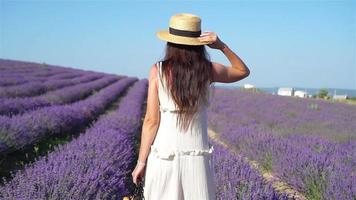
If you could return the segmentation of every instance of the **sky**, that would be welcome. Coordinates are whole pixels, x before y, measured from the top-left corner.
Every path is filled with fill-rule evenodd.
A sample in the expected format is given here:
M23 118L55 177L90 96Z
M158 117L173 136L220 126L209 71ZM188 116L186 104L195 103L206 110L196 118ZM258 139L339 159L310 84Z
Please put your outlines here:
M164 56L165 41L159 40L156 36L156 32L168 28L170 17L178 13L190 13L198 15L202 20L202 31L212 31L240 57L250 70L250 75L243 80L233 83L223 83L215 85L241 86L245 84L251 84L257 87L291 87L356 89L356 2L351 0L327 1L318 0L310 1L223 1L180 0L150 1L88 1L80 0L16 1L0 0L0 58L37 62L95 71L139 77L148 79L150 67ZM231 66L229 61L222 52L206 47L212 61Z

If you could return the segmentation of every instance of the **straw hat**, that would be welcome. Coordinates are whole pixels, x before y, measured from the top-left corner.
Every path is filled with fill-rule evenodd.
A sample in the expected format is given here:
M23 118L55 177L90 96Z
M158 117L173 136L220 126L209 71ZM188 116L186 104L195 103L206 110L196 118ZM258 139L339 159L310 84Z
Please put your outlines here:
M201 18L198 16L193 14L187 13L181 13L174 15L170 18L168 30L161 30L156 33L157 37L162 40L170 42L179 44L192 45L203 45L208 44L210 43L206 41L202 42L196 37L199 37L201 33Z

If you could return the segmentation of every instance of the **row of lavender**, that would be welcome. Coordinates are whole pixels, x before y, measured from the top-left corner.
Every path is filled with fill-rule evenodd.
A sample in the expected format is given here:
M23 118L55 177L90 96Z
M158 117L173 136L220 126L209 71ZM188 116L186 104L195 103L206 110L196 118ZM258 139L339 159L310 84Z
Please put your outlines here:
M6 98L25 97L34 96L42 94L48 91L54 90L80 83L80 81L85 81L85 79L83 80L83 76L86 77L90 74L65 74L65 76L62 74L58 75L56 75L46 80L42 80L36 79L29 81L24 84L15 85L11 86L4 86L0 87L0 98ZM101 76L99 75L95 75L99 77Z
M125 196L133 193L133 184L130 178L131 173L135 164L135 157L134 140L142 122L141 118L143 111L142 107L147 93L147 80L139 80L129 90L128 94L121 99L118 109L99 118L87 131L71 142L60 146L50 153L47 158L43 157L27 167L23 170L13 174L13 179L0 188L0 197L3 199L121 199ZM121 87L116 85L116 91L121 91Z
M58 88L52 91L48 91L42 95L35 96L31 97L13 98L0 98L0 115L9 115L7 116L24 113L29 110L33 110L37 108L48 106L55 105L65 104L80 100L90 95L95 91L97 91L118 80L120 78L117 76L107 75L103 77L102 75L89 75L78 78L75 78L70 81L65 81L73 85L59 89ZM45 85L45 83L42 84Z
M356 168L356 141L352 140L341 142L331 141L332 136L339 134L355 136L356 108L349 105L335 104L319 101L312 101L281 97L265 94L226 90L217 88L214 93L209 111L209 123L227 141L239 149L241 154L259 162L264 169L269 170L275 175L312 199L354 199L356 195L356 178L355 174ZM326 132L327 136L322 135L316 127L315 134L313 128L308 128L308 135L301 135L297 126L313 123L317 127L319 122L328 122L327 126L336 132ZM319 104L318 109L311 109L307 106L313 103ZM341 123L343 127L338 124Z
M285 194L279 194L275 191L270 183L266 183L261 175L255 170L251 168L242 157L235 155L230 151L221 145L213 141L210 142L214 145L213 161L214 165L215 178L217 189L217 199L221 200L234 199L254 199L275 200L292 199Z
M35 144L45 138L77 130L80 127L86 126L98 116L106 110L107 107L131 84L138 79L134 77L130 77L121 79L96 93L83 100L70 104L48 106L27 112L21 115L15 115L11 117L5 116L0 116L0 154L8 153L22 148L26 146Z
M12 74L10 75L6 73L2 72L1 71L0 78L1 78L0 85L1 88L6 87L14 86L23 84L28 83L32 81L39 82L44 82L49 80L50 79L68 79L80 76L82 74L80 73L59 73L51 76L45 77L41 77L31 76L31 74Z
M76 72L78 73L71 72L61 73L45 78L33 77L28 74L20 75L22 76L13 78L22 82L19 84L8 86L0 86L0 98L5 98L26 97L35 96L54 90L86 82L97 79L101 77L108 76L108 74L93 72ZM10 78L9 75L5 75L1 74L0 79L3 80L7 80Z
M25 84L35 82L44 82L49 81L55 79L68 79L80 76L83 74L96 74L100 75L100 74L104 75L102 73L84 72L71 73L69 72L53 73L55 74L44 77L31 76L30 74L17 74L11 75L3 74L3 72L1 72L0 79L1 77L0 83L0 87L12 87L16 89L15 85L16 86L24 85Z
M77 74L86 73L93 73L95 72L83 70L65 67L60 66L48 65L44 65L37 63L17 61L12 60L0 59L0 87L18 85L27 83L31 81L45 81L51 79L55 77L63 77L63 78L72 76ZM96 72L94 73L101 74Z
M32 62L28 61L24 61L0 58L0 71L2 72L17 73L30 73L36 71L36 72L40 70L45 71L70 71L74 72L79 71L85 71L83 70L74 68L55 65L51 65L44 63Z

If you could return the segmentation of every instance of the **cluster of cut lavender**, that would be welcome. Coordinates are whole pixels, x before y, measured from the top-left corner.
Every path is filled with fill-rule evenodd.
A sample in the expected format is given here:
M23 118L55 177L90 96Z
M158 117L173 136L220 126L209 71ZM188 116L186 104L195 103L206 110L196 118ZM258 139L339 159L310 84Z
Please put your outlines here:
M128 86L138 80L134 77L126 77L104 88L83 100L70 104L49 106L30 111L20 115L15 115L10 117L6 116L0 116L0 154L8 153L24 147L27 145L33 145L45 138L51 136L75 131L80 127L86 126L106 110L107 106L117 99L125 90Z
M114 82L118 80L118 76L107 75L103 77L102 75L93 75L89 75L74 79L70 81L65 81L74 86L65 87L61 89L57 89L52 91L48 91L42 95L32 97L10 98L0 98L0 115L11 115L23 113L27 111L42 107L54 105L61 104L71 103L85 98L94 92L94 91L99 90Z
M131 178L131 172L134 167L136 158L135 141L135 136L138 132L142 123L143 106L147 91L147 78L136 82L133 86L129 88L128 94L121 98L118 109L100 117L94 124L77 138L66 144L58 146L46 157L42 157L35 162L26 166L24 170L18 171L9 182L5 182L4 186L0 187L0 197L3 199L120 199L132 193L134 188ZM120 93L121 89L117 88L113 92Z
M304 193L307 198L314 199L354 199L356 195L356 141L351 139L356 136L356 107L351 105L314 100L275 96L262 93L252 93L238 90L234 91L221 89L216 89L209 111L209 122L211 127L219 132L223 138L238 149L240 154L257 161L266 170L271 172L296 189ZM311 108L309 104L318 104L318 109ZM348 140L338 140L338 138L351 138Z

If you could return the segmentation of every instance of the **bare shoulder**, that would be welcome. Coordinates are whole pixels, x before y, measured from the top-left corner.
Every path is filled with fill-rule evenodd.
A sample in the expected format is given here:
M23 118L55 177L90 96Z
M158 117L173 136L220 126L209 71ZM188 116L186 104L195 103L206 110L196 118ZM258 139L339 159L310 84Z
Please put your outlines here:
M149 71L148 80L150 85L155 86L156 86L157 82L157 79L158 67L155 62L150 68Z
M150 67L149 74L149 79L157 78L156 77L156 76L158 72L158 67L156 63L155 63Z

